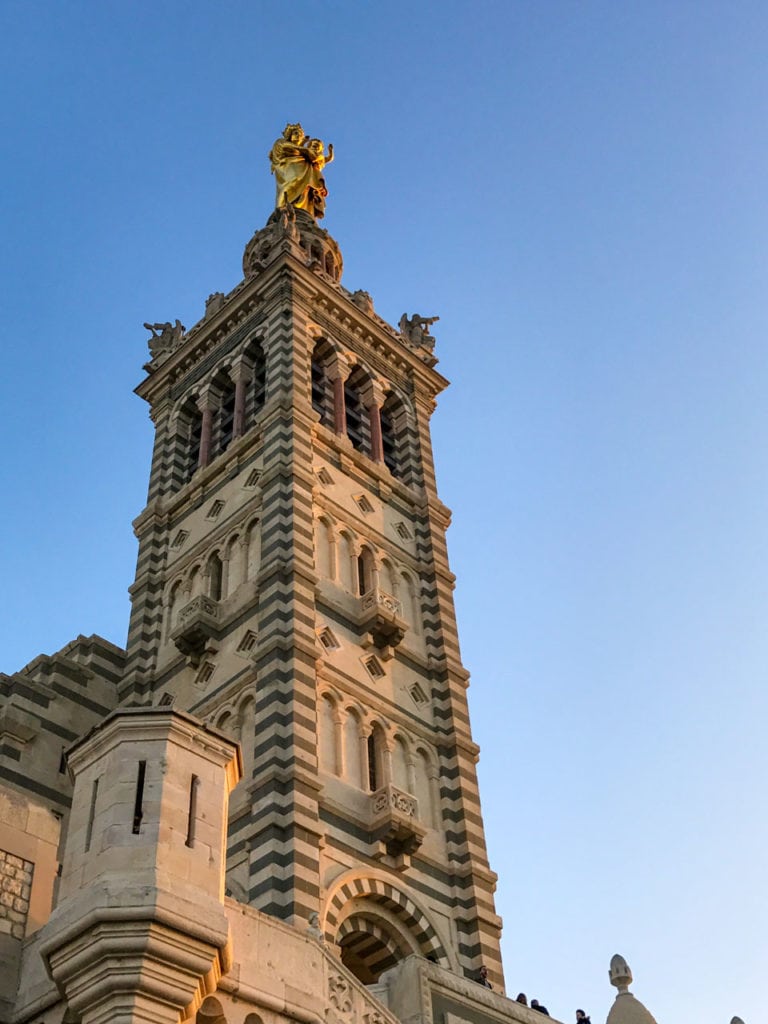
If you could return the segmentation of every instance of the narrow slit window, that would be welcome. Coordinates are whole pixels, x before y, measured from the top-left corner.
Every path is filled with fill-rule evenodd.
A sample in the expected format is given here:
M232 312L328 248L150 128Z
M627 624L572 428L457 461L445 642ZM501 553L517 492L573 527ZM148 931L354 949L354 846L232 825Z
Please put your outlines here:
M367 740L368 768L368 776L369 790L374 793L377 788L377 747L375 735L372 733Z
M146 761L142 760L138 764L137 780L132 832L139 835L141 823L143 816L143 800L145 779L146 767Z
M98 792L99 780L98 778L93 781L91 797L85 842L85 852L89 851L91 843L95 813L95 809Z
M189 797L188 822L186 841L186 846L190 848L194 846L195 838L196 813L197 805L197 794L199 783L199 777L193 774L191 778Z

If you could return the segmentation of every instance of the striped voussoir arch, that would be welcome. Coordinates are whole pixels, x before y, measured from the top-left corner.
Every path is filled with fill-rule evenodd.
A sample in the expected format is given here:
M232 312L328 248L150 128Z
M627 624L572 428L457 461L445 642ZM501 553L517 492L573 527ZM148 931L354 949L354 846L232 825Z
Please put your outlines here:
M337 932L337 943L344 951L351 951L357 960L365 964L372 977L376 978L415 951L402 939L395 936L376 922L362 916L352 915L343 921Z
M344 927L345 920L354 918L354 914L345 914L345 909L350 902L363 899L377 903L391 911L407 929L422 956L447 966L449 961L442 943L434 928L425 915L408 895L390 883L375 877L362 877L343 882L335 891L329 901L326 912L323 930L327 941L331 944L339 943L343 937L352 931L352 927Z

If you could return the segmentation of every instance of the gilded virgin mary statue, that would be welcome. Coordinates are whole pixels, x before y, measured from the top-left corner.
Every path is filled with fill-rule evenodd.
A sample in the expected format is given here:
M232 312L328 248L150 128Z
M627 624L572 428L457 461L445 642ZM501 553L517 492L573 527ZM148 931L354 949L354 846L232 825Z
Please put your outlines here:
M333 160L333 147L330 143L326 153L323 141L306 136L301 125L288 123L281 137L275 142L269 154L271 170L276 180L276 208L288 205L307 211L314 219L321 219L325 212L325 199L328 193L323 175L324 166Z

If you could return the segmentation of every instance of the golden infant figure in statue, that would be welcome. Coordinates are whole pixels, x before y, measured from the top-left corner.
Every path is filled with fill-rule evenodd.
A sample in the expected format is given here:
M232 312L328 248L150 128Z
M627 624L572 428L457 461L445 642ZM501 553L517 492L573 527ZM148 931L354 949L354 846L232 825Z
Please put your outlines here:
M328 193L322 172L325 166L333 160L333 146L329 143L327 154L321 139L311 139L305 135L301 125L288 123L281 138L275 142L269 154L271 169L276 179L276 207L291 205L298 209L303 209L316 219L321 219L325 212L325 199Z

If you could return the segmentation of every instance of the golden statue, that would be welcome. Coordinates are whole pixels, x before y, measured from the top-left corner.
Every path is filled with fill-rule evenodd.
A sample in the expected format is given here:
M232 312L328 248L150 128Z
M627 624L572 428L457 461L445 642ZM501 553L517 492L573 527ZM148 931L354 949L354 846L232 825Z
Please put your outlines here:
M271 169L276 178L276 208L288 205L307 211L314 219L321 219L325 212L325 199L328 193L322 172L325 166L333 160L333 147L330 143L326 154L323 142L319 139L311 139L305 135L301 125L288 123L281 138L275 142L269 154Z

